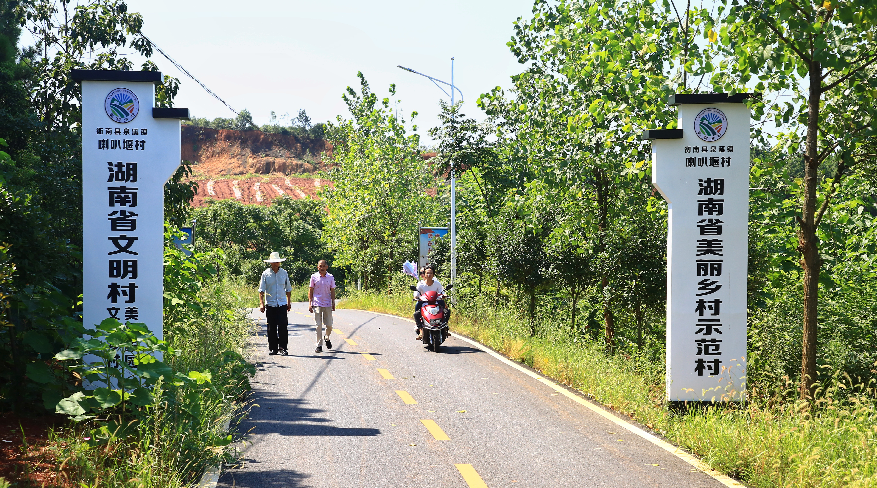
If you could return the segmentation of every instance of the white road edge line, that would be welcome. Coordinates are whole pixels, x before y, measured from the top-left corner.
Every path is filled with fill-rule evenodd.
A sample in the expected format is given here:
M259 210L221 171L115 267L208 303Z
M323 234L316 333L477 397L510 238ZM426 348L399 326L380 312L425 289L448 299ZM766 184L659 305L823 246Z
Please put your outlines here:
M678 447L671 444L653 435L575 394L564 387L524 367L479 343L473 340L455 333L453 337L462 340L487 353L504 363L533 378L551 388L555 391L578 403L619 426L669 452L728 487L739 488L747 488L743 484L713 469L703 461ZM365 311L371 313L408 321L414 323L413 319L375 312Z

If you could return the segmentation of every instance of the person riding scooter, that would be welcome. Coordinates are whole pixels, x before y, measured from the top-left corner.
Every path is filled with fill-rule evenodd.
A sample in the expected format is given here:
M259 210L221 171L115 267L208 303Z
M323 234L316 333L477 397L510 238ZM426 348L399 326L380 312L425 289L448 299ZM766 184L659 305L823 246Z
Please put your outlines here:
M427 265L423 270L423 279L417 283L414 297L415 301L414 318L417 325L417 340L422 340L423 336L422 337L423 320L421 312L421 308L425 302L423 295L429 291L434 291L441 294L445 291L440 281L434 278L435 272L432 265ZM445 306L444 300L439 299L437 303L443 310L447 310Z

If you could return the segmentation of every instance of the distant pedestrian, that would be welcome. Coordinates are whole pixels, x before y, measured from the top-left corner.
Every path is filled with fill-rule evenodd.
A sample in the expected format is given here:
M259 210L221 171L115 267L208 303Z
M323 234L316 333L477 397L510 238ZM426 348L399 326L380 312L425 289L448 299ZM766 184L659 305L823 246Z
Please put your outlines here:
M266 314L269 355L279 354L284 356L288 355L288 332L287 328L288 322L287 314L291 309L290 299L292 289L288 274L280 265L286 258L281 259L278 252L271 252L269 259L263 260L271 265L262 273L259 286L260 311Z
M318 264L318 272L313 274L310 279L308 295L309 305L309 312L315 314L317 344L314 352L321 353L323 341L328 349L332 349L330 338L333 322L333 312L335 308L335 291L336 285L333 275L328 272L328 263L324 260L320 260ZM325 325L325 337L323 333L323 325Z

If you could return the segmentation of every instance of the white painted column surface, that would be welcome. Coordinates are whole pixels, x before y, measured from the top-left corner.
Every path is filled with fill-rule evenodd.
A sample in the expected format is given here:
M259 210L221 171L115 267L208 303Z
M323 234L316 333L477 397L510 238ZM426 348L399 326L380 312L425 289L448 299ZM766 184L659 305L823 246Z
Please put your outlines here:
M745 400L747 348L747 296L750 111L742 101L749 95L703 94L679 95L671 96L670 103L679 107L679 129L646 130L642 138L652 140L652 176L654 185L668 203L668 274L666 368L666 392L668 401L738 401Z
M116 318L122 322L144 323L159 339L163 338L163 307L164 185L179 165L181 144L180 118L188 118L188 109L154 108L154 90L161 77L159 72L133 72L73 70L73 78L82 83L83 259L83 318L85 327L92 327L108 318Z

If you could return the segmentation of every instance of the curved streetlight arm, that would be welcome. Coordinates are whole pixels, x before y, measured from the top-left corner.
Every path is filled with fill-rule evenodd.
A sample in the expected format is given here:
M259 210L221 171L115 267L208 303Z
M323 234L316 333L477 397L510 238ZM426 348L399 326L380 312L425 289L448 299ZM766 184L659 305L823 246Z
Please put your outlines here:
M455 223L456 207L455 174L452 168L451 175L451 215L450 224L451 246L451 284L456 284L456 227ZM397 67L406 71L428 78L447 95L450 97L452 107L454 104L454 89L460 94L460 100L463 101L463 96L462 91L453 84L454 77L453 64L454 59L452 56L451 61L451 84L397 64ZM451 92L450 94L438 84L440 83L451 87ZM454 117L453 112L451 117Z
M459 88L451 84L422 73L416 71L412 69L398 65L397 67L406 71L423 76L429 79L447 95L450 97L453 97L445 89L438 85L440 83L452 87L452 90L456 90L460 95L461 101L463 100L464 96Z

